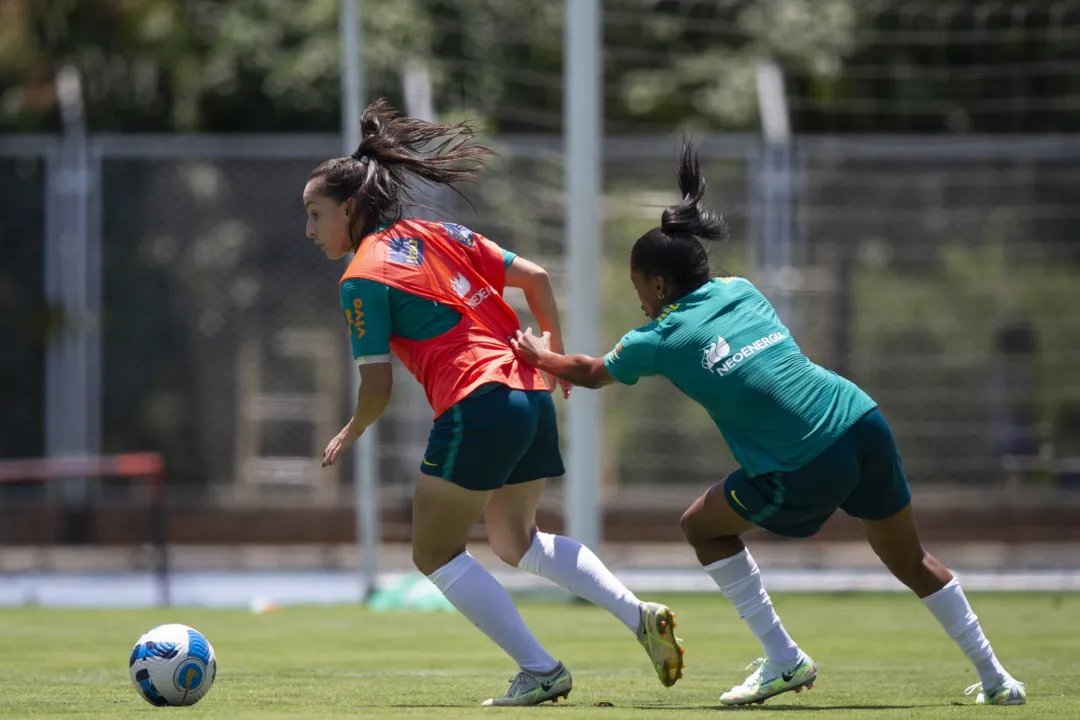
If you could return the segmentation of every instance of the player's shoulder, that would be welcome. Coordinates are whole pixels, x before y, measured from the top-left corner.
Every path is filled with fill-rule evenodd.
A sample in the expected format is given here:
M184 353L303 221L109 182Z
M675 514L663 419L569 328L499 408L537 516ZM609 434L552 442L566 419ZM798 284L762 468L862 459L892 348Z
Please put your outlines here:
M624 335L623 340L633 342L649 342L654 343L658 342L662 336L662 331L659 319L655 319L645 325L630 330Z
M625 347L637 356L644 356L655 357L656 353L665 343L672 333L681 324L676 321L676 315L682 306L680 303L671 303L663 308L658 316L647 324L631 330L626 333L617 346L615 354L617 357Z
M751 281L744 277L738 276L720 276L711 279L707 286L710 295L714 297L730 297L748 294L760 293Z
M449 222L439 223L440 229L446 236L465 247L472 248L475 244L479 236L471 229L461 224Z
M756 291L747 280L737 277L724 277L714 278L663 309L656 321L660 329L670 332L675 328L698 323L702 316L712 316L717 308L727 305L741 297Z
M361 296L376 294L384 294L389 290L389 286L385 283L375 279L364 277L345 277L340 284L339 291L342 297Z
M637 356L644 352L653 354L662 342L662 332L656 319L647 324L627 331L620 340L610 355L617 360L628 352Z
M341 305L345 309L359 310L363 308L365 312L379 312L380 308L384 308L389 300L392 290L387 284L373 279L357 277L344 279L339 287Z
M433 221L418 219L408 219L397 222L393 227L395 231L424 235L437 235L452 241L467 248L473 248L482 236L466 226L458 223L446 221Z
M703 313L720 312L724 313L743 308L757 307L763 303L768 302L763 293L749 280L743 277L735 276L714 278L695 294L699 301L694 305Z

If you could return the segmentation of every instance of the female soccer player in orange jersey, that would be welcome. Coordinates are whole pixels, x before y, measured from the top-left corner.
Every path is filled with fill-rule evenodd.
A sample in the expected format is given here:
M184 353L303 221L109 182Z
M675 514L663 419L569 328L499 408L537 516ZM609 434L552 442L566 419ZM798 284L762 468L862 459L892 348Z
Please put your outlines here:
M488 699L484 705L533 705L567 696L572 686L571 674L534 639L505 590L465 549L469 532L483 513L492 548L505 562L547 579L608 610L637 635L665 687L681 678L682 650L674 634L674 614L662 604L640 602L588 549L570 538L538 532L535 516L546 478L563 475L554 405L544 376L517 358L507 340L520 328L517 316L501 296L506 286L521 288L552 348L562 351L558 311L546 271L459 224L403 219L412 181L449 186L474 178L490 151L474 142L470 124L439 125L399 116L382 100L363 112L361 144L351 156L328 160L312 171L302 196L308 216L306 232L332 261L356 252L340 283L341 302L362 381L353 418L325 450L324 464L332 464L385 410L392 388L390 353L394 353L423 386L435 416L413 504L413 560L455 607L515 660L520 669L505 696Z

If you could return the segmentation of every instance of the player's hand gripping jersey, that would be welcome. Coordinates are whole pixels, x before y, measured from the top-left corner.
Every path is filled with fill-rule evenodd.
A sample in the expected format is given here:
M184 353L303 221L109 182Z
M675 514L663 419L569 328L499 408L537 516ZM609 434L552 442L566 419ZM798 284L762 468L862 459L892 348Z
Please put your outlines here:
M605 359L605 366L615 380L628 385L645 376L662 375L707 410L722 433L735 458L750 476L799 469L824 451L877 403L853 383L811 362L801 351L764 296L746 279L718 277L666 308L654 322L626 334Z

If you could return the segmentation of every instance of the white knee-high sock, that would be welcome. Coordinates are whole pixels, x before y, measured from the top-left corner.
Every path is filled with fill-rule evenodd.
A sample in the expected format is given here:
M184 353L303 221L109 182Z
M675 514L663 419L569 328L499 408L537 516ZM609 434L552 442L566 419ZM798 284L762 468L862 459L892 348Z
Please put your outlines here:
M490 573L483 568L468 552L464 552L428 576L455 608L501 648L524 670L541 675L551 672L559 663L539 643L524 622L507 592Z
M621 583L590 549L568 537L537 532L529 548L518 564L518 568L554 582L572 593L609 611L633 632L638 632L641 619L641 603L632 592Z
M942 589L922 599L926 606L939 622L948 635L960 648L975 668L985 689L989 691L1009 676L998 660L957 580L954 578Z
M785 630L773 608L770 597L763 587L758 568L747 548L736 555L705 566L704 570L711 576L723 595L733 603L740 618L746 621L752 632L762 645L767 657L774 662L789 663L798 659L798 647Z

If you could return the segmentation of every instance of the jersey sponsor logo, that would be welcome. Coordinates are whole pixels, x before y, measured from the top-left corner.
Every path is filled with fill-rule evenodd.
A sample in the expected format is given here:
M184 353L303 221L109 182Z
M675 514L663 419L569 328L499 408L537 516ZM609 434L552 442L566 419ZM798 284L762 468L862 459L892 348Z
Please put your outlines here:
M467 247L472 248L474 244L473 232L467 228L458 224L448 223L442 223L443 228L448 235L457 242Z
M710 371L730 353L730 346L722 336L718 336L717 341L704 348L702 352L702 365L705 369Z
M463 274L459 273L451 282L452 290L460 297L465 298L471 289L471 285L467 279L465 278Z
M389 252L388 257L389 261L398 264L417 266L423 265L423 253L421 240L417 238L399 237L391 237L389 240Z
M732 354L728 344L722 337L718 337L718 342L711 344L702 350L703 357L702 365L706 370L717 373L721 377L733 371L740 363L757 353L789 338L786 334L781 332L776 332L759 339Z
M485 287L480 289L466 300L467 304L474 309L479 306L481 302L490 297L490 291Z
M352 309L345 309L345 315L347 322L350 327L350 336L355 330L355 339L359 340L366 334L365 323L363 319L364 315L362 308L363 304L361 299L355 298L352 303Z
M488 287L482 287L470 296L469 294L472 289L471 285L467 279L463 274L459 273L456 277L451 280L451 286L453 290L459 297L463 298L470 307L475 309L486 299L491 296Z

